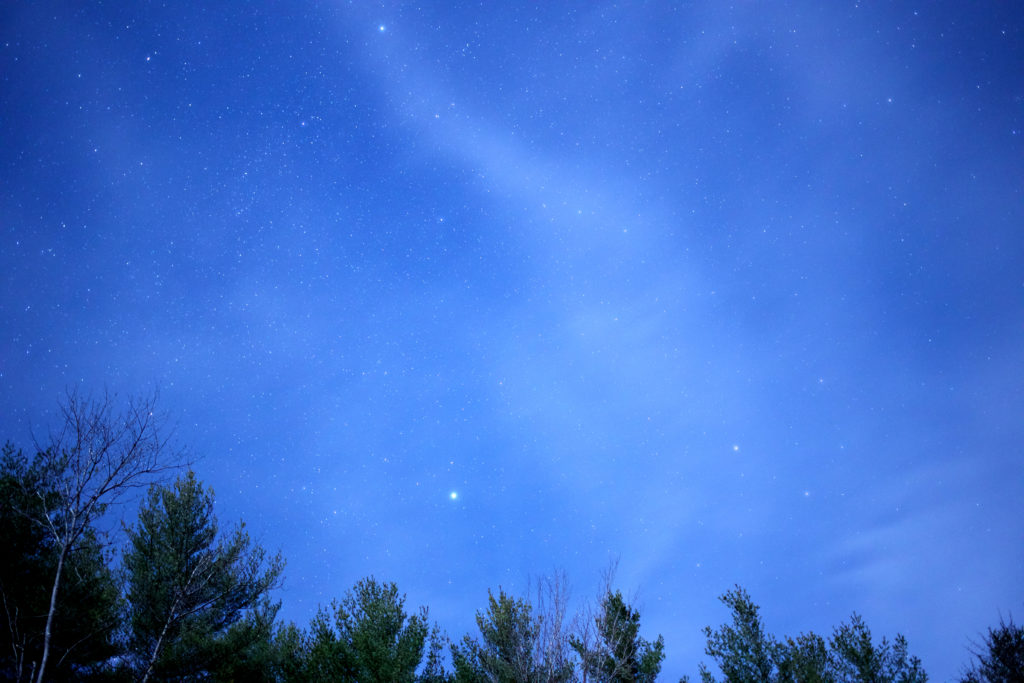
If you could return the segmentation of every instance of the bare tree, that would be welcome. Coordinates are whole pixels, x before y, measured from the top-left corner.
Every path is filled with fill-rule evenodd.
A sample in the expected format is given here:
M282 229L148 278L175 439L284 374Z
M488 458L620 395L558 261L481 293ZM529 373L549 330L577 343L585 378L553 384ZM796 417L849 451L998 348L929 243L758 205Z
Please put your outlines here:
M602 620L600 616L603 612L602 604L606 596L612 592L619 563L619 557L612 557L605 568L601 572L594 602L587 600L574 616L570 628L570 645L580 659L580 683L588 683L591 667L584 653L594 652L597 648L600 636L596 625Z
M539 578L535 583L535 614L537 634L534 644L534 661L539 663L544 681L565 681L571 675L573 668L569 638L569 634L565 628L566 614L570 593L568 580L564 570L557 570L552 575Z
M58 555L53 577L43 637L43 649L35 677L36 683L44 683L50 650L54 617L60 607L60 587L67 561L110 505L123 502L126 497L160 479L183 462L183 452L170 446L164 427L166 419L156 412L156 394L141 398L130 398L123 407L118 407L115 397L106 393L100 398L82 397L75 391L69 391L60 405L61 426L50 432L46 445L37 444L37 453L33 466L38 476L36 490L27 492L36 498L37 503L30 512L33 521L43 527L53 540Z

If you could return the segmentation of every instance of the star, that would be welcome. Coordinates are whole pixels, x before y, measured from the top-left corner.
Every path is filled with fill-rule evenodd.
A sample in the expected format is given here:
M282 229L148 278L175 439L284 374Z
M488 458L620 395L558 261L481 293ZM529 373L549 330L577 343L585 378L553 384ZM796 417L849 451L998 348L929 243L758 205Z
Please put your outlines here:
M459 494L455 491L451 491L449 495L449 497L452 501L457 500Z

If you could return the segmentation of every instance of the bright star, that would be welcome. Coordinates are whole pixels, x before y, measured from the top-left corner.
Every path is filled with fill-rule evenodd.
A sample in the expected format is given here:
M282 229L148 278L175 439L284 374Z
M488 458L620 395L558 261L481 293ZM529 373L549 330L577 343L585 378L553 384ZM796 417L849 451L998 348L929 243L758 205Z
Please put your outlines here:
M449 495L450 499L454 501L458 498L458 493L454 491L452 491Z
M384 24L380 24L378 27L378 31L383 33L384 32L386 31L386 27Z

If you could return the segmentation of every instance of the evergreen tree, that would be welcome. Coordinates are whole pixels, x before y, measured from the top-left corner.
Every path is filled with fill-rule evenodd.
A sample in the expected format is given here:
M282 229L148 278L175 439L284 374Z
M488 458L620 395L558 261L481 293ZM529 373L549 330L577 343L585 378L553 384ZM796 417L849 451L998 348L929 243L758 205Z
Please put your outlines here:
M891 644L885 637L878 644L873 640L870 631L859 615L854 614L849 622L837 627L828 642L813 633L780 642L766 632L757 607L744 589L738 586L721 597L722 602L732 609L732 622L713 631L709 626L703 630L707 638L706 653L715 659L725 678L725 683L926 683L927 677L918 658L909 656L906 639L899 634ZM701 664L702 683L715 683L715 677Z
M297 682L307 683L314 680L306 675L309 656L307 649L307 640L303 631L292 622L285 625L279 625L274 632L272 642L272 658L270 664L272 679L280 683L288 683Z
M596 633L596 642L590 646L579 637L572 638L572 645L579 656L584 674L596 683L653 683L660 671L664 656L664 642L660 634L653 644L639 636L640 613L626 602L619 590L613 593L609 590L602 600L598 614L595 619Z
M722 625L717 631L705 626L704 633L707 640L705 652L715 660L725 677L725 683L774 683L774 662L777 646L771 635L766 633L757 607L743 588L736 586L734 590L728 591L720 597L720 601L732 610L732 624ZM703 683L715 683L715 677L702 663L700 673Z
M0 567L0 605L3 609L3 625L0 629L0 681L30 681L38 671L42 657L48 609L52 593L52 581L59 560L60 550L47 524L40 521L45 510L56 508L58 495L39 472L40 458L31 462L13 446L5 445L0 460L0 543L5 551ZM87 680L98 677L118 649L113 637L118 619L118 591L94 528L90 525L84 529L72 552L66 553L61 604L52 621L51 658L46 676L49 681ZM60 525L60 520L54 515L50 521Z
M533 660L534 643L537 636L537 628L532 616L531 606L527 601L510 597L500 589L497 598L490 592L488 609L485 615L478 614L476 620L482 636L482 646L479 652L480 663L491 679L500 683L527 683L537 680L536 664Z
M240 682L253 683L275 683L279 680L276 673L279 665L279 654L275 646L274 637L275 620L280 605L265 598L260 605L246 614L245 618L229 627L223 637L214 642L211 671L211 680L226 683Z
M859 615L855 613L848 624L844 623L836 628L830 642L830 665L835 681L842 683L926 683L928 675L922 670L920 659L908 655L907 642L904 636L898 634L891 644L885 637L878 643L873 642L870 630Z
M961 676L960 683L1024 683L1024 627L1014 624L1012 618L1008 621L1001 620L998 628L990 628L984 639L982 647L973 653L976 660Z
M456 683L472 683L476 681L487 681L491 683L560 683L571 680L573 671L571 663L552 660L550 649L543 646L540 637L543 630L543 615L534 615L530 602L523 599L513 598L500 589L497 598L489 591L487 612L478 612L476 619L481 636L480 642L466 635L461 645L452 647L452 654Z
M427 649L422 668L417 677L417 683L450 683L452 676L444 669L444 644L446 640L439 627L435 625L428 636Z
M129 616L129 655L140 681L206 677L224 657L238 657L267 630L262 627L245 629L239 624L264 601L269 591L277 585L284 564L279 554L270 558L260 546L253 546L242 524L222 538L213 511L214 498L211 490L205 490L191 470L171 487L152 486L147 501L140 510L137 525L129 531L130 549L124 560L128 586Z
M481 663L479 643L467 634L463 638L461 643L451 645L450 651L453 668L453 683L488 683L493 679L489 679Z
M824 638L814 633L802 634L795 639L787 638L785 642L778 644L776 652L779 683L835 683L835 676L830 667L828 646Z
M341 600L332 604L330 610L321 609L314 618L309 633L302 644L291 643L292 661L299 663L292 675L299 677L294 680L348 683L413 683L416 679L416 671L422 659L428 632L426 608L421 608L417 614L407 615L404 609L405 596L400 595L395 583L381 584L371 577L362 580Z

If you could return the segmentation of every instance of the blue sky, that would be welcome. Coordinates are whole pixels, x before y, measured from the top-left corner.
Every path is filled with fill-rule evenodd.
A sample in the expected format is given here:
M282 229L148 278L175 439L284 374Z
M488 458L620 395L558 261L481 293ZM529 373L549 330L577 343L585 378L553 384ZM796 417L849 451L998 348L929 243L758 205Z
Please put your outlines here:
M394 581L456 638L469 631L490 587L523 590L529 577L564 568L579 600L591 596L610 558L619 558L618 582L641 605L645 632L667 638L666 679L695 673L704 653L700 627L727 619L715 597L738 582L750 591L774 633L825 632L857 610L880 636L903 632L935 680L949 680L967 658L967 640L1022 604L1024 425L1024 145L1024 39L1020 17L1005 3L380 3L40 3L5 5L0 22L0 236L0 424L4 438L27 444L30 428L47 424L65 387L139 395L157 386L225 520L244 518L262 542L288 558L282 616L300 622L366 574Z

